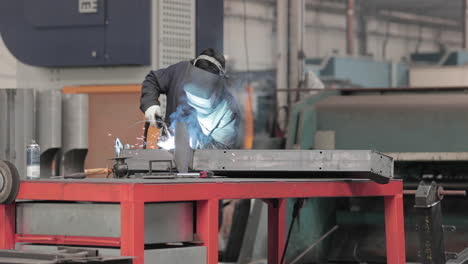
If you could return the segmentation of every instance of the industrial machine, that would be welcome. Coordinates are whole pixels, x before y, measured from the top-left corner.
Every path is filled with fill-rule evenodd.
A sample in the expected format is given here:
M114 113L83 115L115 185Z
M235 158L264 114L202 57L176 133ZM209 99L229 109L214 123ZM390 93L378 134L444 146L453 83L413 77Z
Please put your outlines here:
M403 62L377 60L371 57L351 57L335 55L331 55L323 58L310 58L306 59L305 72L310 71L315 72L320 79L325 83L327 87L361 87L365 88L378 87L406 87L408 84L408 65Z
M456 263L463 264L468 263L468 249L465 249L461 252L445 252L445 245L444 232L453 232L457 228L453 226L444 226L442 223L442 201L445 195L458 195L465 196L467 191L447 191L435 182L428 179L423 179L414 193L415 197L415 206L416 230L419 235L419 248L418 252L419 262L423 264L438 263ZM410 190L406 193L412 193Z
M287 149L378 149L395 159L395 177L403 179L406 190L415 190L424 177L435 181L447 190L467 190L468 165L466 167L468 143L465 136L468 132L468 107L468 98L465 87L458 88L430 88L354 89L326 90L297 103L291 111L287 143ZM385 253L381 238L383 230L377 223L381 216L381 210L375 207L372 202L357 199L336 201L332 206L339 209L332 217L332 224L339 224L344 227L334 234L333 242L335 247L328 247L329 256L337 260L351 260L383 262ZM468 247L468 241L466 237L468 226L466 210L461 209L467 205L468 201L465 197L446 196L443 203L443 224L458 227L455 232L445 233L445 249L450 252L460 252ZM405 196L405 223L408 261L418 261L418 237L416 227L414 200L413 196ZM318 207L314 214L322 216L325 212ZM361 210L375 208L365 213ZM370 225L363 226L364 221ZM329 217L326 223L331 222Z

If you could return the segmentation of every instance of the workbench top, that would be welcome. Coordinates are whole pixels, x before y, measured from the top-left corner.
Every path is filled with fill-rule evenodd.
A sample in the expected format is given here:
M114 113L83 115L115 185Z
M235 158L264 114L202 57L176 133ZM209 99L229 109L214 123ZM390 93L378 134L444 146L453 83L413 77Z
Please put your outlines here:
M199 183L269 183L274 182L295 183L299 183L303 182L307 183L318 182L371 182L371 180L365 179L334 178L191 178L161 179L153 179L131 178L124 179L106 178L97 178L75 179L53 179L43 178L45 179L21 181L23 182L34 183L36 182L41 183L47 182L56 183L88 183L119 184L176 184ZM399 181L397 178L390 181Z

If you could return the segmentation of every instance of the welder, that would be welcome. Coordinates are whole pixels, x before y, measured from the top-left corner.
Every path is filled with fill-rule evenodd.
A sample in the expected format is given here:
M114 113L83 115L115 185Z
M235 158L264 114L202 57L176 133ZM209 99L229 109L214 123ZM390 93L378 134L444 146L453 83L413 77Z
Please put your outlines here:
M237 143L240 119L240 114L238 106L232 95L228 90L224 56L213 49L209 48L200 53L198 57L190 61L183 61L162 69L149 72L142 84L142 88L140 109L145 113L146 120L150 122L152 126L157 126L156 121L162 118L162 111L158 97L162 94L167 95L166 116L164 120L168 125L177 122L186 122L191 139L192 148L203 149L220 149L233 148Z

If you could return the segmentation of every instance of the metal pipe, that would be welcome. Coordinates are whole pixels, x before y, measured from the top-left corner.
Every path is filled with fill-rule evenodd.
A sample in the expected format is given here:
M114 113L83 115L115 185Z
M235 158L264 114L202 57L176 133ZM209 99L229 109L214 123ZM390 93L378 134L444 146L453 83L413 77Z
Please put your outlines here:
M353 0L348 0L347 5L346 16L346 36L347 42L346 40L347 50L347 54L350 55L354 55L354 23L355 5L355 1Z
M304 0L291 0L290 3L289 24L290 28L289 51L290 51L289 64L289 87L299 87L302 79L303 73L303 54L302 45L304 22ZM291 109L291 105L293 102L292 94L288 94L288 109Z
M277 81L276 86L277 90L282 89L288 89L288 15L289 1L283 0L277 0L277 50L276 77ZM288 94L282 93L277 93L278 119L278 123L283 130L286 126L287 114L284 110L287 106L288 99L287 98Z
M359 55L366 56L368 53L368 32L367 23L368 25L366 7L366 2L360 1L359 4L359 12L357 17L358 25L358 36Z
M438 194L445 196L466 196L466 191L462 190L443 190L438 192L440 193Z
M297 84L299 89L303 88L305 80L305 74L304 70L305 66L305 53L304 49L305 23L305 0L299 0L298 3L299 4L298 11L298 28L299 26L298 37L297 63L298 71L298 82ZM297 90L294 102L300 101L301 94L300 90Z
M463 189L468 189L468 184L465 182L442 182L437 184L441 186L444 188ZM404 188L417 188L419 184L420 183L412 182L405 182L404 184Z
M439 195L446 196L466 196L466 191L462 190L441 190L440 192L439 190ZM416 190L404 190L403 193L405 195L414 195L416 194Z
M463 13L463 24L462 22L463 28L463 49L468 49L468 0L462 0L463 4L463 9L462 7Z

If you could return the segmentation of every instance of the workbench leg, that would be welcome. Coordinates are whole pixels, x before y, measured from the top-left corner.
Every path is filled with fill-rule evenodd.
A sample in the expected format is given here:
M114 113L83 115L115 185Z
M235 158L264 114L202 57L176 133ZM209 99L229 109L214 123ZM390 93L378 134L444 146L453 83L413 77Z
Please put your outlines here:
M384 197L385 207L385 216L386 238L387 263L402 264L406 263L405 248L405 238L404 223L403 200L403 194L399 194L394 196L388 196Z
M144 202L126 201L121 203L121 256L131 256L136 257L133 262L135 264L144 264Z
M285 245L286 227L286 199L279 199L268 202L268 264L280 264L282 253Z
M198 237L203 241L203 245L207 247L207 264L218 264L218 227L219 201L216 199L197 201L197 220L196 218L197 227L196 225Z
M2 203L0 206L0 249L14 249L15 245L15 231L16 233L15 226L15 203L6 205Z

